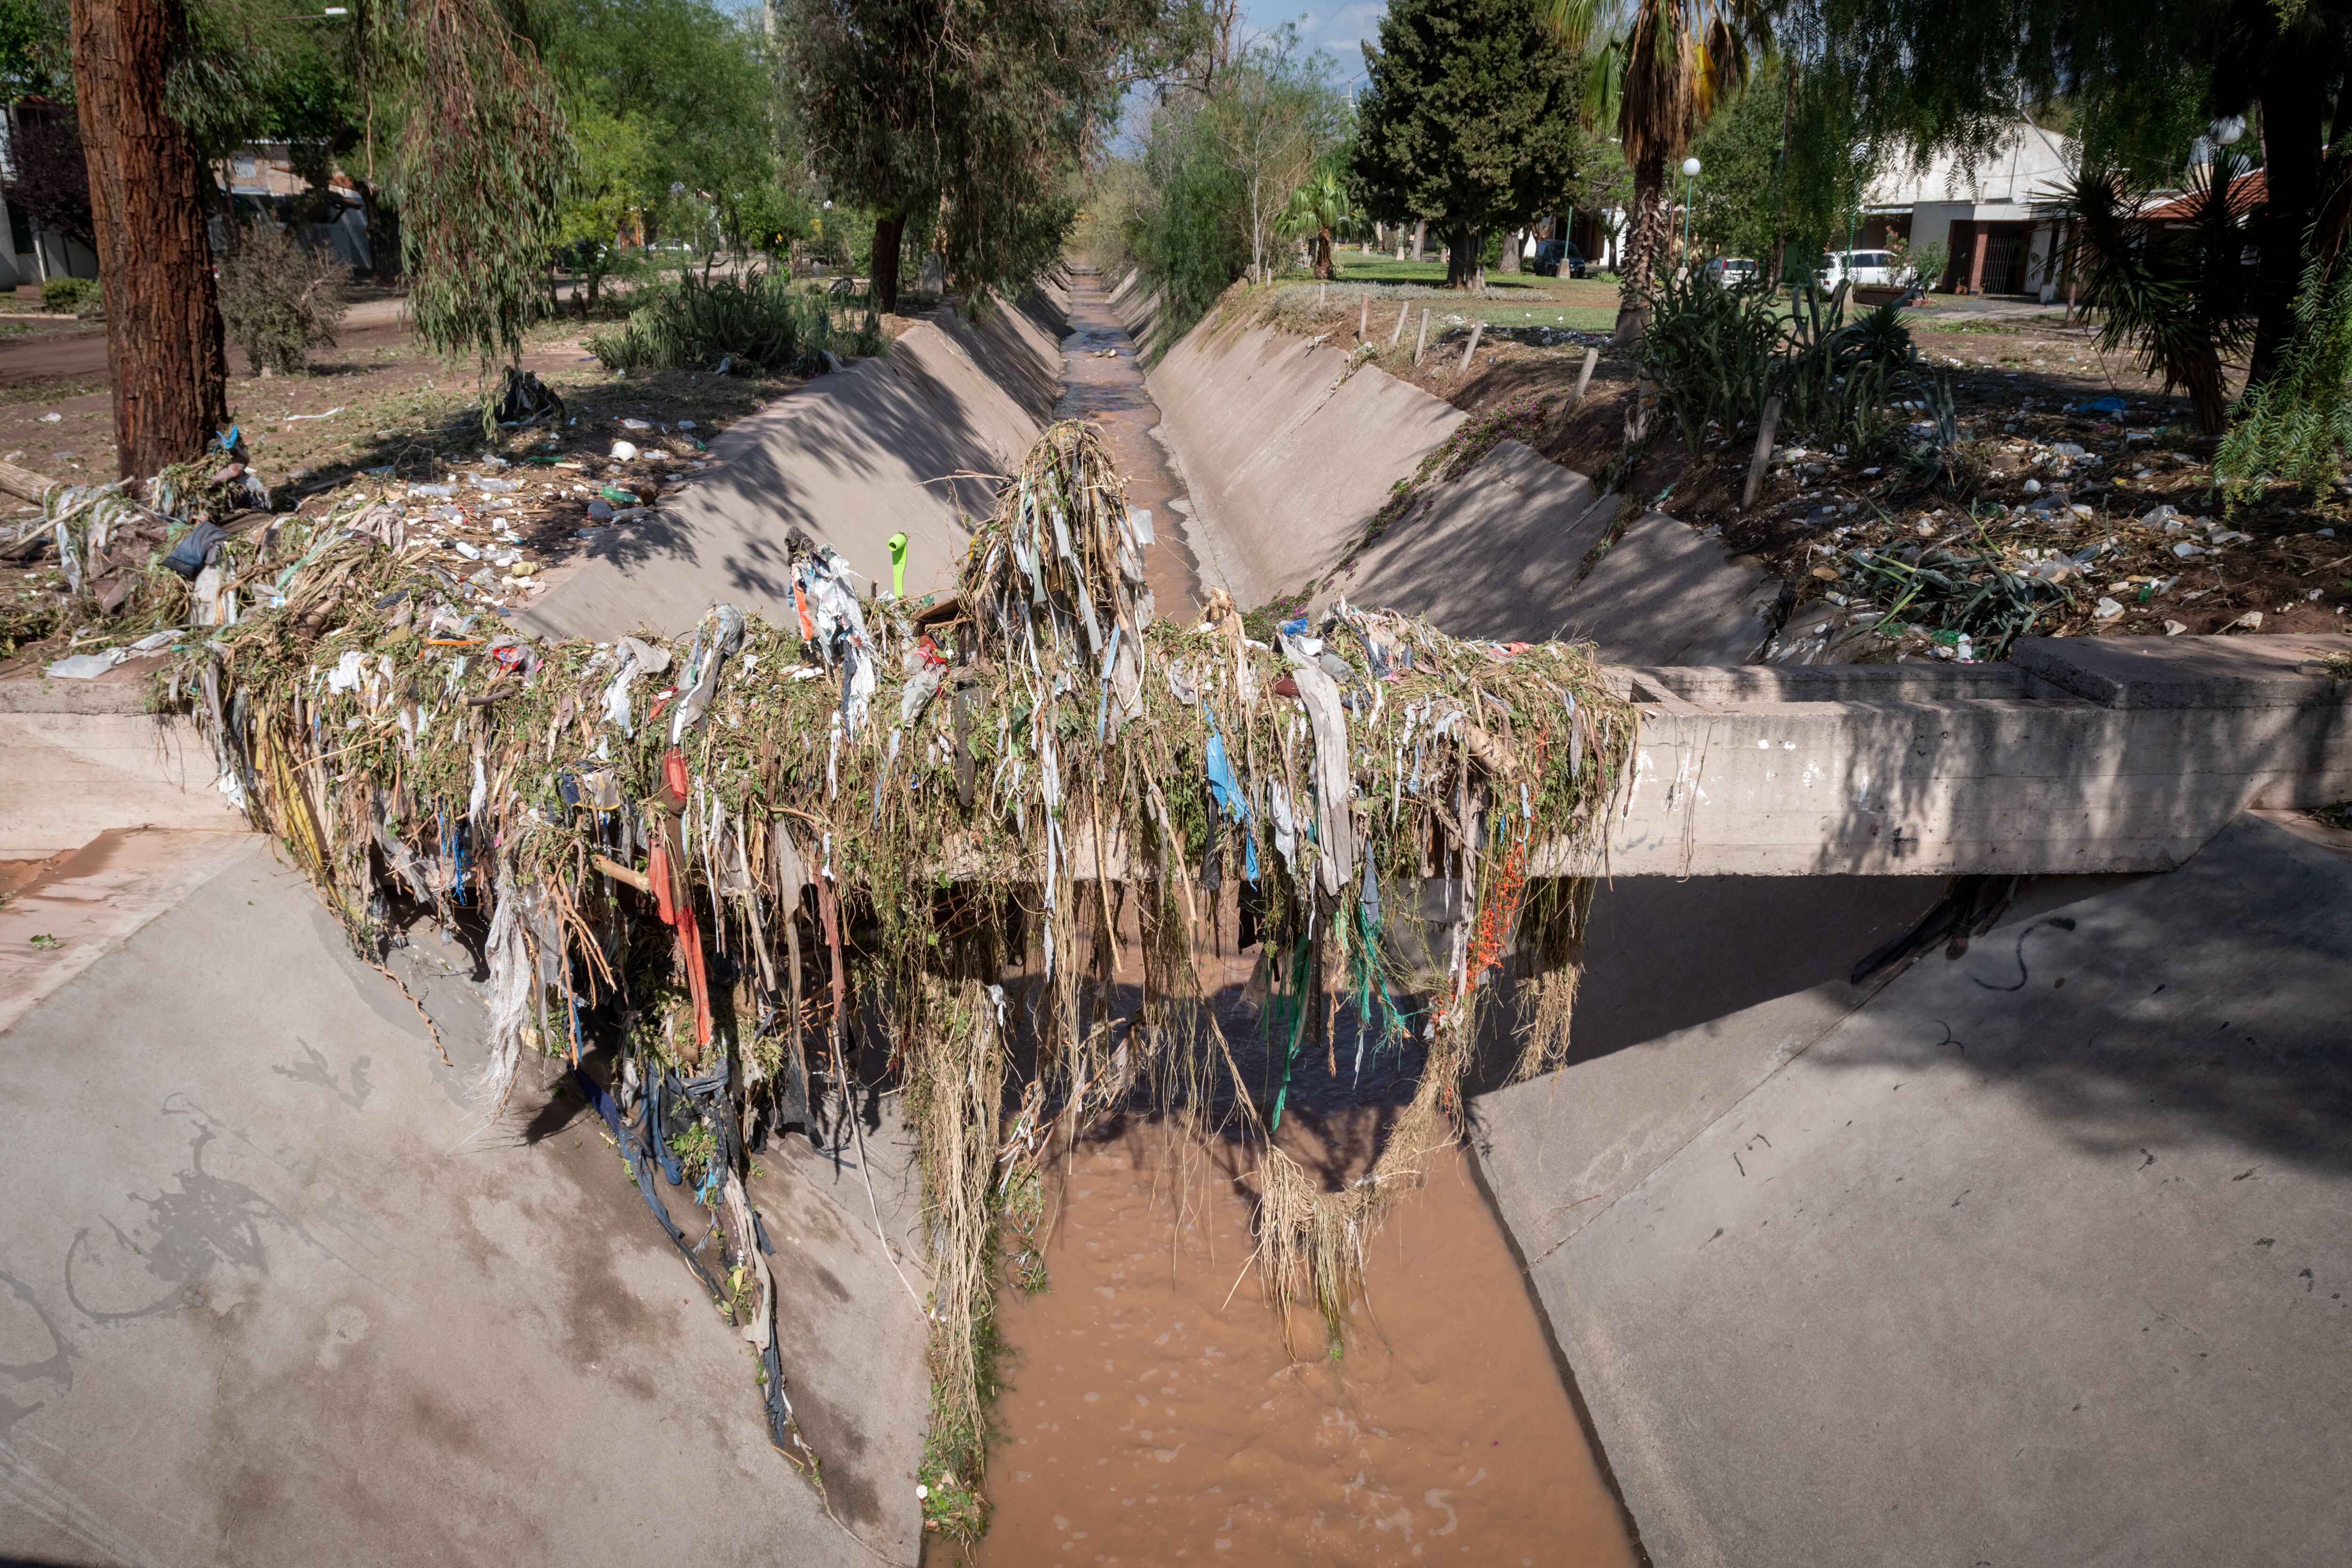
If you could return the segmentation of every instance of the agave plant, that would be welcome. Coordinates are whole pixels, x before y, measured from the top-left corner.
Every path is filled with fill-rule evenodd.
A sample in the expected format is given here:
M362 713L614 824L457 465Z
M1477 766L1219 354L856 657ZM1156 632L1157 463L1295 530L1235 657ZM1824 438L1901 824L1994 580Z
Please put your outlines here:
M2245 352L2253 338L2256 270L2242 262L2249 240L2248 217L2254 202L2245 159L2229 156L2191 173L2188 193L2176 204L2179 216L2151 216L2156 193L2148 181L2123 171L2083 167L2067 185L2042 195L2044 212L2071 221L2073 237L2058 251L2057 265L2081 279L2081 302L2102 315L2098 344L2104 353L2128 348L2147 372L2163 375L2165 392L2186 391L2202 433L2221 433L2229 411L2224 366Z

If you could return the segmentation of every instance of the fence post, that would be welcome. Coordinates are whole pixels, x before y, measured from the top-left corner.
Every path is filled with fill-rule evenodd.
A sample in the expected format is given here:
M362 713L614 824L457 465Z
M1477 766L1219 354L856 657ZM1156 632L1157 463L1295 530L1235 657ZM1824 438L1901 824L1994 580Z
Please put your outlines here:
M1457 371L1457 375L1466 374L1482 335L1485 323L1483 320L1474 323L1474 330Z
M1759 492L1769 461L1782 408L1782 398L1777 395L1769 398L1764 408L1743 492L1741 505L1743 509L1753 506Z
M1430 309L1425 306L1422 312L1412 363L1416 368L1421 363L1427 342L1430 313Z

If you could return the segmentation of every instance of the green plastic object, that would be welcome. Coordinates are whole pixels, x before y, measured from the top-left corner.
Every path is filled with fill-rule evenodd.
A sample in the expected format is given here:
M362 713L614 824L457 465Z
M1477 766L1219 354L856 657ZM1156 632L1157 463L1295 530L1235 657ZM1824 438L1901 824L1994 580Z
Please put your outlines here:
M908 536L903 531L892 534L887 542L891 555L893 592L894 598L903 598L908 542Z
M599 493L602 498L617 505L633 507L640 504L640 498L634 493L608 485L601 488Z

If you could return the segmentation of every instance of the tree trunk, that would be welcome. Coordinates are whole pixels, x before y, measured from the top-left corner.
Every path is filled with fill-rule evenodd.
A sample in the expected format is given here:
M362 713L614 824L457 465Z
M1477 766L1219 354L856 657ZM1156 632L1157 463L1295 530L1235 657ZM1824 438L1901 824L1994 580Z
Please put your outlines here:
M164 108L165 70L186 26L177 0L72 0L70 20L79 116L87 161L106 315L120 475L144 479L169 464L197 458L215 431L226 426L226 360L199 183L203 177L193 140Z
M2275 374L2281 355L2295 337L2294 304L2305 260L2304 240L2319 202L2326 96L2315 66L2325 64L2320 49L2295 50L2281 44L2262 98L2260 125L2267 191L2263 217L2255 230L2260 249L2255 291L2257 328L2248 374L2249 385L2260 384Z
M906 220L903 215L878 216L876 221L872 255L871 297L876 310L882 314L896 314L898 300L898 281L901 259L901 245Z
M1426 219L1415 221L1412 244L1412 259L1417 262L1424 259L1427 226Z
M1515 229L1506 234L1498 265L1498 271L1504 274L1517 274L1521 269L1522 247L1523 236L1522 231Z
M353 184L362 199L371 260L371 278L379 284L388 284L397 279L403 273L398 210L386 205L380 188L367 181L354 177Z
M1649 313L1648 292L1652 287L1672 229L1671 198L1666 186L1664 154L1655 153L1639 161L1633 171L1633 192L1625 237L1621 273L1622 288L1620 312L1612 341L1621 344L1637 341L1645 328Z
M1476 279L1482 272L1483 232L1468 225L1458 225L1449 233L1446 287L1475 290Z

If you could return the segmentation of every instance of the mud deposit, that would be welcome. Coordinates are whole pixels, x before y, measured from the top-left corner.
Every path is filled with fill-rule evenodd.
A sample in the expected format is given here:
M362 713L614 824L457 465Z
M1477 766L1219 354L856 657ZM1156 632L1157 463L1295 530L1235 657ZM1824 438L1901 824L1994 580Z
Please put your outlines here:
M1080 1149L1067 1167L1045 1294L1005 1297L999 1320L1010 1356L988 1486L994 1517L975 1560L989 1568L1122 1563L1342 1564L1438 1562L1605 1568L1633 1563L1617 1507L1601 1479L1507 1245L1458 1150L1433 1151L1424 1189L1392 1207L1369 1257L1369 1295L1341 1360L1325 1354L1320 1321L1301 1313L1291 1323L1295 1360L1250 1268L1250 1211L1229 1155L1151 1128Z

